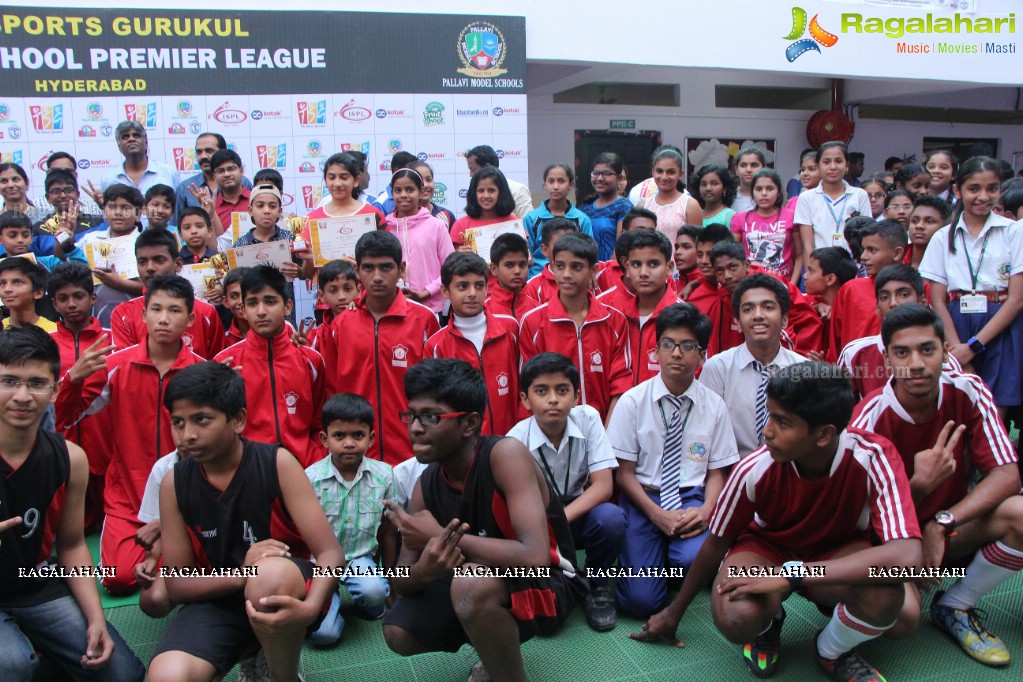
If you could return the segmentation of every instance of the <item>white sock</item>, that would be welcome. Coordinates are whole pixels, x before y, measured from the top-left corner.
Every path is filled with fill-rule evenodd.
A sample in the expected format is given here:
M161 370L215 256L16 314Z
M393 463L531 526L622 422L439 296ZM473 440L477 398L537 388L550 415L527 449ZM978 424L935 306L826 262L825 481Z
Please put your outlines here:
M893 626L895 622L883 627L878 627L867 623L850 614L843 603L839 603L835 608L832 618L817 639L817 648L820 656L827 659L834 660L862 643L878 637Z
M966 569L966 577L958 580L943 596L939 601L939 605L964 610L974 608L982 597L1023 569L1023 552L1010 548L999 541L983 546Z

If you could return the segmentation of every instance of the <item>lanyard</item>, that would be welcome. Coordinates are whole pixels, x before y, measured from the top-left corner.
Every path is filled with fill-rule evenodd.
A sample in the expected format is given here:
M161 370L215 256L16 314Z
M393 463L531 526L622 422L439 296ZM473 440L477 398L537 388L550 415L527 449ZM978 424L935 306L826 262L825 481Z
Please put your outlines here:
M571 474L573 439L566 434L562 437L568 438L568 458L564 480L563 488L559 488L551 468L543 452L542 445L536 449L540 457L541 462L546 472L547 477L554 489L560 499L564 500L568 491L569 477Z
M833 203L829 197L825 194L823 194L826 204L835 222L836 229L834 234L840 234L843 221L840 219L841 211L839 211L837 215L834 208L838 207L845 203L849 196L848 192L840 199Z
M683 435L690 417L694 402L690 398L690 404L681 426L681 431ZM658 399L658 406L665 430L665 434L667 437L668 429L668 425L661 401Z
M966 243L964 234L960 232L963 244L964 252L968 267L971 279L971 291L976 292L980 271L982 266L988 240L991 234L990 228L982 243L981 252L976 271L974 271Z

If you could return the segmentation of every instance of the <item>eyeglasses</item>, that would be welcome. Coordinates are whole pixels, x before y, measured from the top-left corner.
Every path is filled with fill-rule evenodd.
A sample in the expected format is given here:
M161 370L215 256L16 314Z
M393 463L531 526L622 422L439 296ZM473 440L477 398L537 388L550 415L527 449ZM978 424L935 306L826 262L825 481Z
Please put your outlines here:
M617 175L617 173L609 170L603 171L594 171L590 173L591 178L609 178Z
M241 170L239 166L231 164L233 165L221 166L213 170L213 175L223 175L236 172Z
M683 355L688 355L704 349L695 341L685 341L676 343L668 339L663 339L658 342L658 349L662 352L672 354L677 347Z
M35 378L24 382L20 380L9 377L0 378L0 393L16 393L22 386L26 387L29 393L36 395L48 395L56 385L54 381L49 383Z
M73 187L68 187L60 188L56 187L52 187L46 192L50 195L55 196L73 196L78 193L78 189Z
M885 198L887 194L883 193L868 193L867 195L870 200L881 200Z
M432 413L424 413L418 414L410 410L405 412L398 412L399 420L404 424L409 425L418 420L420 424L425 428L437 426L441 420L445 420L459 418L470 414L464 411L438 414Z

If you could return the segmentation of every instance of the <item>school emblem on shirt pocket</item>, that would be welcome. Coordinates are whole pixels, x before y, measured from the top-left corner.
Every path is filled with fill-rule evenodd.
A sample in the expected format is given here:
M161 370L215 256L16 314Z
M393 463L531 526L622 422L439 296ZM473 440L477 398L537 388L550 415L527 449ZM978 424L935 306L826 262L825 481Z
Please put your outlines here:
M660 368L659 362L657 354L657 347L652 347L647 352L648 366L648 370L659 372Z
M497 375L496 380L498 388L498 395L501 396L509 394L509 374L502 372Z
M401 344L392 347L392 366L399 367L407 367L408 365L407 357L409 348Z
M998 279L1003 282L1007 282L1009 280L1011 267L1009 262L1005 261L998 266L997 271Z
M284 396L287 409L288 413L292 415L296 414L297 408L297 404L299 399L299 395L294 392L287 392Z
M603 373L604 370L602 364L602 355L600 351L593 351L590 355L591 366L590 367L590 372L598 372Z
M695 462L707 462L709 449L707 444L709 440L709 436L694 435L691 440L687 439L689 441L686 450L688 460Z

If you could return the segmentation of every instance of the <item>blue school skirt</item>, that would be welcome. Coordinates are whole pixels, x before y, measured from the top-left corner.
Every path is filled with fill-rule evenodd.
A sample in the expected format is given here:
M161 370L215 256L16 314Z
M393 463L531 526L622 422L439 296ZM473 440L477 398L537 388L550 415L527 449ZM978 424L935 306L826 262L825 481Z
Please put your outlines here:
M982 378L991 391L996 405L1003 407L1019 406L1023 401L1023 340L1023 314L1016 317L1000 335L986 346L986 351L975 356L971 363L976 374ZM978 333L998 311L1003 304L989 301L986 313L974 313L962 314L959 309L957 300L948 305L949 312L959 338L964 343Z

